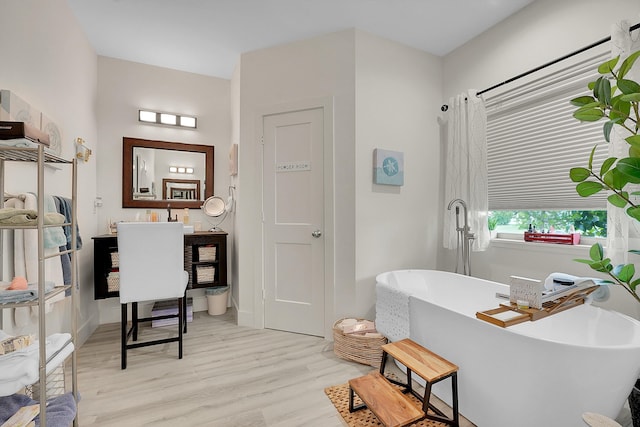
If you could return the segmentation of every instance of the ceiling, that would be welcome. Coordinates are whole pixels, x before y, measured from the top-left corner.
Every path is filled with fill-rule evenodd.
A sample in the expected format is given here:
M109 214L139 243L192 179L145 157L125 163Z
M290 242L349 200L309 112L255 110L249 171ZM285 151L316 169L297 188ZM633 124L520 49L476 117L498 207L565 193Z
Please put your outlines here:
M242 53L347 29L356 28L440 56L445 55L527 5L534 0L67 0L98 55L229 79Z

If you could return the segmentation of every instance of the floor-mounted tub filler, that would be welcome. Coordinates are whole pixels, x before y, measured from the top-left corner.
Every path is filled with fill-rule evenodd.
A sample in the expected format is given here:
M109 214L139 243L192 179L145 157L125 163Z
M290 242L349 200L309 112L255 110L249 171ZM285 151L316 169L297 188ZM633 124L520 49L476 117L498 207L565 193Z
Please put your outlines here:
M497 307L504 299L496 298L496 294L509 295L508 285L453 273L433 270L400 270L377 275L376 329L393 341L408 337L459 366L458 380L460 413L479 427L560 427L583 426L582 413L593 412L616 418L640 373L640 322L622 314L585 304L534 322L527 322L503 328L476 318L476 312ZM445 385L435 384L434 394L451 404L451 390Z

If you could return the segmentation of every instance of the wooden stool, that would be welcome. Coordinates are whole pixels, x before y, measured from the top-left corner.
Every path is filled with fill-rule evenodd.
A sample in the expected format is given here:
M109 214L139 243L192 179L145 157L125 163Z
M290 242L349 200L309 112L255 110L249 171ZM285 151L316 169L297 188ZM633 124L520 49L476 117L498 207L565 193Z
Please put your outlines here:
M409 339L405 339L400 341L383 345L382 361L379 372L375 372L349 381L350 388L349 403L350 412L367 407L374 413L381 423L388 427L401 427L425 418L449 424L458 427L459 423L457 379L458 367L445 359L421 346ZM453 414L451 419L447 418L444 413L430 403L432 385L447 378L451 378L452 384L452 404ZM407 382L403 383L383 376L388 354L407 367ZM419 395L413 388L411 376L412 372L424 379L426 383L424 396ZM422 402L422 409L417 409L404 393L411 393ZM357 407L353 405L354 391L364 403ZM391 383L402 386L402 389L394 388ZM428 414L428 409L432 410L436 415Z

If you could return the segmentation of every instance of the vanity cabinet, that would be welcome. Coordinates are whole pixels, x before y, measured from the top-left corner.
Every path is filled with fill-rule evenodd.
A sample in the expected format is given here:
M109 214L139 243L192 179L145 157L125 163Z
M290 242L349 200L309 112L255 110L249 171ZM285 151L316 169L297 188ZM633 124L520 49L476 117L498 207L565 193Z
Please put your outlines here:
M201 288L227 285L227 250L226 245L227 233L222 231L215 231L211 232L198 232L184 235L184 268L189 274L189 289ZM119 260L117 244L117 236L113 234L107 234L93 237L94 247L94 299L104 299L119 296L119 279L118 270Z

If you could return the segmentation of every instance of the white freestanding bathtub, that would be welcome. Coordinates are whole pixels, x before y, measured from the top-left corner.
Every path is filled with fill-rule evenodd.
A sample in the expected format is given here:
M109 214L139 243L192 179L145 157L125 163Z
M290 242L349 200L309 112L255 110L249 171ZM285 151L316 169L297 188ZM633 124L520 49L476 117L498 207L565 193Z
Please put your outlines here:
M640 322L622 314L585 304L534 322L527 322L504 328L476 319L476 312L498 307L505 300L496 298L496 292L509 295L509 286L498 283L447 272L428 270L403 270L384 273L377 276L376 328L392 341L408 337L459 366L458 380L460 413L479 427L585 427L582 417L583 412L595 412L613 418L617 416L640 373ZM451 405L451 390L448 380L434 386L433 393Z

